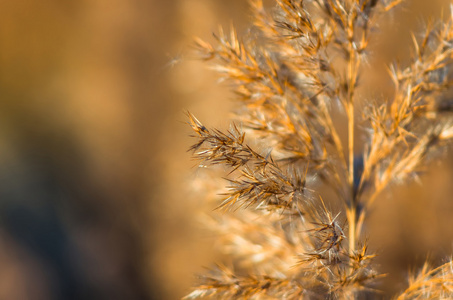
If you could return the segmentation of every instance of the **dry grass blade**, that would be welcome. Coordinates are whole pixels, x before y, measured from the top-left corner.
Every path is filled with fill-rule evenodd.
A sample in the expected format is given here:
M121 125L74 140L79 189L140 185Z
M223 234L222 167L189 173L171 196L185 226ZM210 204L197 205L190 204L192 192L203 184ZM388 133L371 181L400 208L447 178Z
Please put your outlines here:
M369 149L366 154L364 171L359 188L359 197L367 190L375 188L366 201L371 204L379 193L394 180L401 182L408 177L413 176L417 170L423 163L427 155L446 143L452 137L449 133L450 124L444 110L437 109L441 104L439 95L451 86L453 80L448 76L453 62L453 18L446 23L433 27L428 27L420 42L415 40L415 53L412 64L403 70L395 66L391 68L392 77L395 83L395 96L390 105L370 109L369 118L371 122L372 134L369 145Z
M449 299L453 298L453 264L451 260L450 261L434 269L430 269L429 265L426 262L421 271L416 275L411 277L409 281L409 286L402 294L398 296L397 300L427 299Z
M258 153L245 143L245 134L240 132L234 124L227 134L217 130L210 130L203 126L192 114L188 113L190 124L199 137L199 141L188 150L194 152L194 157L203 163L218 164L224 164L232 168L231 173L241 168L241 173L237 179L229 179L230 184L228 193L226 193L226 200L219 206L228 208L237 204L239 207L252 205L259 208L272 209L270 210L280 209L293 211L297 213L302 213L301 209L303 205L300 203L304 201L305 179L295 171L289 174L285 173L273 159L270 155L264 156Z
M203 297L214 297L217 299L303 299L322 299L310 293L304 288L304 282L300 280L281 278L277 278L266 276L239 276L235 274L230 270L225 267L218 266L217 270L214 270L212 276L202 276L203 283L195 290L183 299L193 299Z

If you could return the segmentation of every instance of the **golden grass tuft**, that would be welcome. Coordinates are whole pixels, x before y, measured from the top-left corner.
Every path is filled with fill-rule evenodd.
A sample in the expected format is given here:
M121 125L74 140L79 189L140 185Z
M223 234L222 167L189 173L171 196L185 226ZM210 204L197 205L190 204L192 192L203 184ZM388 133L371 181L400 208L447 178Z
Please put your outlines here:
M378 279L384 275L377 273L374 263L375 253L370 253L363 231L371 205L378 205L380 194L392 184L416 178L419 171L443 147L450 143L453 133L450 102L441 97L451 88L453 55L453 18L428 26L420 39L414 38L413 55L409 64L388 66L394 85L394 93L383 105L370 104L362 111L366 137L361 153L353 152L357 141L357 91L370 40L377 34L374 30L379 18L403 1L399 0L314 0L310 1L276 0L276 8L269 14L261 0L250 0L254 26L249 36L241 40L233 28L228 35L220 28L214 46L197 38L196 46L202 60L215 62L211 65L231 86L240 101L240 108L236 111L237 120L227 132L207 128L189 112L188 117L197 142L189 149L202 166L222 165L226 171L227 188L218 207L227 212L208 221L221 240L224 252L232 259L232 267L218 266L202 277L200 283L186 298L259 299L372 299L378 296ZM436 299L452 297L452 265L450 261L435 269L425 267L409 281L409 287L396 299ZM342 141L338 133L338 119L332 117L336 109L344 113L343 119L347 124L347 141ZM321 190L330 190L339 208L335 211L321 199ZM266 149L256 149L256 141Z

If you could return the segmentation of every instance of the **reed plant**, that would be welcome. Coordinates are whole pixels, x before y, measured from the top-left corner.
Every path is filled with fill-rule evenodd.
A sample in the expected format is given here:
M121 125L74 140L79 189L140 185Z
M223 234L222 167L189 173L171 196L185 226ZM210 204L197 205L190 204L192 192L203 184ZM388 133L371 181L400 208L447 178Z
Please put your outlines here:
M376 254L370 251L364 227L371 207L378 204L383 192L393 184L414 180L423 166L453 139L452 102L443 97L452 84L453 42L453 17L432 23L421 36L414 35L412 57L405 65L394 64L388 67L394 86L393 93L383 102L358 99L361 77L370 42L380 32L374 30L379 18L404 1L397 0L275 0L275 8L269 11L260 0L249 0L253 17L253 27L245 38L239 38L233 28L227 34L221 29L215 35L216 43L211 44L202 40L195 41L202 60L213 61L212 65L231 86L240 102L235 114L235 121L227 132L206 127L193 115L188 113L189 123L193 130L196 141L190 149L200 166L223 166L227 184L218 207L222 212L210 224L221 240L223 250L231 259L231 266L218 265L200 278L200 282L186 298L248 299L379 299L379 275L374 262ZM437 268L424 267L409 279L408 288L394 299L453 299L453 268L450 260ZM347 140L341 138L339 131L343 122L347 123ZM329 195L329 200L323 198L322 194ZM364 145L359 152L356 145Z

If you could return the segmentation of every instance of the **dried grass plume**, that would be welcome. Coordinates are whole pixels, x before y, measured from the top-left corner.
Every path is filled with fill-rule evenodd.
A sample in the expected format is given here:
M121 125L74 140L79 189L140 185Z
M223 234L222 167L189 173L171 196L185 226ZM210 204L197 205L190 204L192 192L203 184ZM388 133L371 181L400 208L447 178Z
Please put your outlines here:
M240 101L236 120L227 131L208 128L189 112L188 119L196 140L190 150L201 166L224 166L227 185L217 208L225 212L208 221L221 238L224 252L232 259L232 266L219 265L200 278L199 285L185 298L250 299L371 299L379 296L379 275L374 264L375 253L370 252L363 230L371 205L379 205L380 194L392 184L416 178L420 169L453 139L452 105L442 96L451 88L453 55L453 18L430 25L419 39L414 36L413 55L408 65L389 65L389 72L394 84L394 93L382 104L371 103L359 112L357 91L370 40L379 32L373 31L381 15L390 13L403 0L275 0L276 6L270 13L260 0L249 0L253 17L253 27L248 36L241 40L233 28L227 33L221 29L215 35L216 43L210 44L198 38L195 42L202 59L211 62L211 66L229 83ZM426 266L409 280L409 287L395 299L445 299L453 297L452 261L433 269ZM347 141L340 139L338 122L347 122ZM354 151L357 140L363 133L365 146L360 152ZM321 197L321 191L330 191L334 199L328 203ZM358 135L357 119L360 114L364 130ZM332 117L336 110L343 114L341 119Z

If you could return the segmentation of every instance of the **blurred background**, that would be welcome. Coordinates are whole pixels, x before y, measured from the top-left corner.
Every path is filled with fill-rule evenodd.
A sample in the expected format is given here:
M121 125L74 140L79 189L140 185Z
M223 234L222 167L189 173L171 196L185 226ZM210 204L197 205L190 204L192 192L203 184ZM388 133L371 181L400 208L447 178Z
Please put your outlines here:
M197 181L197 171L186 150L191 142L183 111L189 110L207 125L224 128L228 125L228 111L233 105L233 96L202 63L192 60L190 53L193 37L198 36L210 40L218 25L229 26L232 22L242 34L250 23L246 0L63 0L2 0L0 4L0 299L178 299L188 292L195 279L195 274L213 262L217 255L212 245L215 238L198 224L198 211L205 209ZM453 229L451 215L453 211L450 155L446 152L426 170L421 183L398 187L378 201L366 230L373 248L379 251L381 272L393 274L383 280L384 296L404 288L408 270L417 268L428 257L437 264L452 254ZM392 88L384 66L397 58L402 62L407 61L411 40L409 31L420 32L428 19L438 20L442 10L448 11L448 0L410 0L381 22L378 37L373 41L369 64L365 69L364 83L372 86L361 93L364 100L382 97Z

